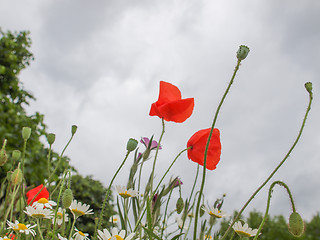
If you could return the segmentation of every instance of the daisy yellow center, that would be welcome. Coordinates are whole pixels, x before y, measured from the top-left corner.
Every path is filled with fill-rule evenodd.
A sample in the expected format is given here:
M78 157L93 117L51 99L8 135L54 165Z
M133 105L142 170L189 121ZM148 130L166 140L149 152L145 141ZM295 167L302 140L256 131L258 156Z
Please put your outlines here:
M46 198L42 198L37 201L39 203L44 204L48 203L48 200Z
M116 237L116 240L123 240L123 238L118 235L114 235L113 237ZM107 239L110 240L111 240L111 238Z
M85 237L85 234L83 232L79 231L78 232L80 235Z
M236 231L237 234L242 237L249 237L252 235L248 233L243 231Z
M62 213L58 212L57 213L57 217L58 219L62 219L63 217Z
M27 230L28 229L25 224L18 223L18 225L17 223L18 229L16 228L13 229L15 230Z
M84 215L86 214L82 211L77 209L72 209L72 211L75 215L80 216Z
M222 218L222 216L218 214L222 213L220 212L222 211L218 210L218 213L214 213L211 211L208 213L212 216L215 216L217 218Z
M127 192L127 190L123 193L120 193L118 194L124 198L127 198L133 196Z

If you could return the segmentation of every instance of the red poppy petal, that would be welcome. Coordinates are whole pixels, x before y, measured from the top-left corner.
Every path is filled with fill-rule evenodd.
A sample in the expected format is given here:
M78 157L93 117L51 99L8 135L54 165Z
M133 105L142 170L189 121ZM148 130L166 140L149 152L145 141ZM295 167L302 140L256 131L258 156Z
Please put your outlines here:
M183 122L191 116L193 111L194 105L194 99L192 98L186 98L188 99L184 99L171 102L163 105L157 108L162 118L167 121L171 121L179 123Z
M37 187L30 190L26 193L27 199L28 197L27 201L28 205L30 205L34 202L40 200L38 199L44 198L49 199L49 193L45 187L43 189L37 196L31 204L31 201L34 197L41 189L43 186L43 184L42 184Z
M197 132L190 138L187 144L187 148L188 147L192 146L192 148L188 150L188 158L197 163L203 166L204 162L204 154L207 141L210 131L210 127L209 129L204 129ZM220 160L221 151L220 134L219 130L215 128L213 131L209 145L207 156L206 168L213 171Z
M157 103L158 106L173 101L182 99L181 98L181 93L179 89L175 86L167 82L161 81L160 82L160 86L159 97Z

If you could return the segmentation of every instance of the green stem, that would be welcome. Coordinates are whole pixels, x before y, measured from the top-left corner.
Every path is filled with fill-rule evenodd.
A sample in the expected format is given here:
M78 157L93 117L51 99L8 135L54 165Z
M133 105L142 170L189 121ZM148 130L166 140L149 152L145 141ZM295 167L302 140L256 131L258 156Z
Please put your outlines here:
M248 201L247 201L229 226L227 230L221 239L221 240L225 239L227 235L231 229L234 224L247 206L257 194L268 182L274 175L287 159L295 147L299 140L303 131L306 121L308 114L311 108L311 104L313 99L313 97L312 93L309 93L309 102L303 121L297 137L295 141L284 158L272 172L269 176L261 185L251 196Z
M107 190L107 192L104 200L102 206L99 218L96 225L95 226L95 234L94 239L97 239L97 228L98 230L101 226L101 222L104 215L103 216L105 209L106 205L111 189L111 187L117 175L123 166L127 159L130 153L128 150L127 153L123 161L113 177L111 181Z
M40 222L38 218L37 221L37 226L39 234L42 240L44 240L43 235L42 237L42 233L40 227Z
M256 235L253 240L256 240L258 237L261 231L266 219L267 218L270 206L271 199L274 186L277 184L284 187L286 189L290 199L291 205L294 213L296 211L292 195L289 188L284 182L280 181L276 181L272 183L269 189L268 196L267 206L266 209L265 214L260 225L258 229L258 231Z
M230 82L220 102L216 111L209 135L206 146L204 154L204 159L203 170L202 181L200 189L200 191L196 208L195 219L194 228L194 232L193 239L196 240L197 240L197 232L198 218L200 207L201 199L204 187L206 174L206 168L207 154L210 141L215 124L221 107L227 95L235 77L240 65L241 60L238 60L233 74Z
M155 168L155 166L157 158L160 145L162 138L165 132L165 125L163 117L162 119L162 130L158 143L154 159L153 164L151 175L151 188L150 193L153 194L153 183ZM154 195L151 195L151 200L153 196Z
M72 227L70 229L70 233L68 239L70 240L72 236L75 224L77 217L74 216L74 221L73 219Z

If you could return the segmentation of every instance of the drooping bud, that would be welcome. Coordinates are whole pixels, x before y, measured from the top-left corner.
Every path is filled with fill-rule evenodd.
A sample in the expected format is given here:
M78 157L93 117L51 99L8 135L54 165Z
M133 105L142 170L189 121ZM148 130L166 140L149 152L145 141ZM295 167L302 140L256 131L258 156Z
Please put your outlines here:
M11 181L13 185L17 185L21 183L22 182L23 174L20 168L18 168L12 173L11 177Z
M288 227L289 231L293 236L298 237L302 236L302 235L304 232L304 224L303 220L298 212L294 212L290 215L289 219L289 223Z
M127 147L126 147L128 152L134 151L136 148L138 144L138 141L132 138L130 138L127 143Z
M24 140L28 140L30 138L31 132L31 128L29 127L23 127L22 130L22 136Z
M238 60L244 60L247 56L250 50L247 46L243 45L242 44L239 48L239 50L237 52L237 56Z
M13 150L12 155L13 160L16 161L20 158L21 154L22 153L18 150Z
M1 150L0 153L0 166L3 166L7 161L7 155L5 149L6 144L7 140L5 139Z
M201 218L204 214L205 212L204 208L205 206L203 203L200 208L200 216Z
M62 197L62 201L64 208L69 208L73 200L73 195L72 190L68 188L68 189L65 190Z
M73 136L75 134L77 130L77 126L76 125L72 125L72 127L71 132Z
M50 146L51 145L55 142L55 134L54 133L50 133L48 134L47 135L47 140Z
M176 209L178 214L180 214L182 211L184 207L184 202L182 198L183 197L179 197L176 203Z
M305 82L305 87L309 94L312 94L312 83L311 82L307 82L306 84Z

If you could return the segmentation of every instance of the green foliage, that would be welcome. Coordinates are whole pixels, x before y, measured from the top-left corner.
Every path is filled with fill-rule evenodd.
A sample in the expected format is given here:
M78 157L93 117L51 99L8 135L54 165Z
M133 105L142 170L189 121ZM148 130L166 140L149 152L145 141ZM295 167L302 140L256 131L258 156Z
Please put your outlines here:
M18 150L22 151L24 143L22 136L22 127L30 127L32 131L30 137L27 142L25 157L24 178L29 189L44 183L49 178L48 167L48 157L49 149L40 141L48 135L44 121L44 115L37 112L32 115L26 113L25 107L29 105L29 100L36 100L31 93L24 90L23 86L18 77L19 73L28 66L33 59L33 55L29 50L31 43L29 32L24 32L13 33L9 31L5 33L0 28L0 139L1 143L7 138L6 150L8 157L8 161L4 166L0 167L0 180L1 184L0 201L0 210L3 205L6 192L6 184L5 180L8 172L12 171L17 167L19 160L15 160L11 157L14 150ZM83 203L89 204L96 214L97 213L104 198L106 190L100 182L94 180L90 177L83 178L79 174L72 177L74 198ZM93 233L94 229L93 215L89 216L77 221L77 226L85 232ZM63 157L61 162L51 180L57 183L64 170L70 168L68 157ZM59 159L59 154L55 152L51 152L50 169L51 174L55 168ZM106 216L113 214L113 210L112 205L107 205ZM108 226L109 222L105 220L102 226ZM71 167L72 170L75 174L77 171ZM71 130L75 131L74 126Z
M309 222L305 222L305 233L300 237L293 237L288 230L288 219L281 215L271 217L269 215L263 227L262 232L258 239L265 240L290 240L294 239L299 240L320 240L320 215L319 213L313 217ZM251 228L256 229L258 228L261 222L263 217L262 213L255 211L249 212L249 217L245 221ZM224 233L228 227L230 219L225 219L221 221L220 232ZM237 235L232 239L240 239Z

